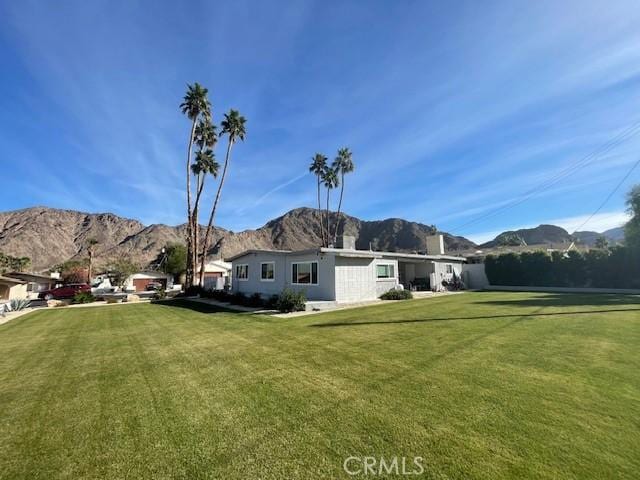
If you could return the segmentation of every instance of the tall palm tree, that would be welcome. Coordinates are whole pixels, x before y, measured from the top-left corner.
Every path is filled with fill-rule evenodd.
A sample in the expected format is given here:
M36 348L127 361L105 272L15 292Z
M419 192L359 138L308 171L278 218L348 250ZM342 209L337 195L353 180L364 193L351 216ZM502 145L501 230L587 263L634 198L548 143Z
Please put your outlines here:
M95 238L91 238L86 241L87 246L87 250L89 259L88 268L88 284L91 284L92 276L93 264L94 248L99 242Z
M312 162L308 170L315 175L317 179L317 189L318 213L321 236L321 241L323 246L327 243L325 240L324 225L321 207L321 196L320 194L321 180L327 169L327 157L320 153L316 153L314 157L312 157Z
M354 171L354 166L352 158L352 152L347 148L340 148L338 153L332 164L332 168L340 175L340 181L341 187L334 235L333 238L334 244L337 239L338 227L340 220L341 207L343 198L344 186L344 175Z
M228 114L224 114L224 119L221 123L221 135L228 135L228 142L222 174L210 215L205 235L200 262L200 285L204 285L204 278L206 258L210 240L211 232L215 215L226 176L230 161L230 157L233 146L237 140L244 141L246 133L245 123L246 119L236 110L231 109Z
M192 125L190 133L187 152L186 174L187 214L187 239L188 255L186 281L186 287L192 286L193 276L193 239L192 216L191 193L191 166L192 150L197 123L200 116L210 117L210 103L207 96L209 91L196 82L192 85L187 85L187 91L180 106L181 111L192 121Z
M339 178L336 171L332 168L328 168L325 172L323 176L323 185L327 188L326 205L326 216L327 246L329 246L329 242L330 222L330 191L338 186L340 182Z
M215 162L212 150L217 141L216 126L212 123L210 115L204 115L199 120L194 133L194 142L198 145L199 150L196 154L195 163L191 164L192 172L196 178L196 198L193 207L191 222L192 240L191 258L194 270L197 264L198 246L200 237L199 218L199 205L206 176L209 171L211 162Z

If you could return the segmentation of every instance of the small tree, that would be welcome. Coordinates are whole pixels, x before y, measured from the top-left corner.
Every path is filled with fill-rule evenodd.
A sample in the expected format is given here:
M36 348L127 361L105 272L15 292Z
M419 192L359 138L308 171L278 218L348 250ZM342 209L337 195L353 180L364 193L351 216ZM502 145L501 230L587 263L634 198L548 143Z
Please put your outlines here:
M608 245L608 241L605 236L600 236L596 239L594 247L598 249L603 250L604 250L608 249L609 243Z
M109 275L113 283L122 288L123 288L125 284L127 279L133 274L139 271L139 266L133 262L128 258L121 258L109 266Z
M632 217L626 225L625 228L625 245L629 248L640 252L640 185L637 185L632 188L628 194L626 203L628 208L629 213L631 213Z
M165 248L165 260L163 266L163 271L174 276L175 279L186 271L187 257L187 250L184 244L172 243L174 244L168 244Z

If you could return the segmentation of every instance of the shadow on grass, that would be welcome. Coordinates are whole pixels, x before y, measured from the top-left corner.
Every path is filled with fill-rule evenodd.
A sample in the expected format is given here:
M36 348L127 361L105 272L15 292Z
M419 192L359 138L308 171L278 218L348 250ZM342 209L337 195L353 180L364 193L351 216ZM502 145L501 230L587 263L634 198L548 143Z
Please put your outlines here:
M471 303L482 305L490 305L512 307L555 307L578 306L621 306L626 305L633 306L640 305L640 296L632 295L608 294L596 294L566 293L558 294L552 293L533 297L529 297L521 299L497 300L481 300Z
M640 312L640 308L628 308L624 309L590 310L582 311L552 312L545 313L537 312L526 314L519 313L494 315L470 316L429 318L423 319L392 320L386 321L347 322L333 322L308 325L311 327L317 328L336 327L360 326L390 324L400 324L423 323L458 320L487 320L505 318L513 318L524 319L528 317L547 317L552 316L583 315L609 313L632 312Z
M178 298L169 300L157 301L151 302L155 305L182 308L201 313L238 313L234 311L220 306Z

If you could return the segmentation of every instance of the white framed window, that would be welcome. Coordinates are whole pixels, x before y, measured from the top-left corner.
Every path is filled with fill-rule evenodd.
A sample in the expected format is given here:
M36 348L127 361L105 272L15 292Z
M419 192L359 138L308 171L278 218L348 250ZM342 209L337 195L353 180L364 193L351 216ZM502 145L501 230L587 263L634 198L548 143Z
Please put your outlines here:
M446 264L446 273L448 274L452 274L453 272L453 266L450 264Z
M382 279L391 278L395 278L394 264L380 264L376 266L377 278Z
M248 280L248 265L246 264L237 264L235 268L235 275L237 280L244 281Z
M275 262L261 262L261 281L274 281L275 277Z
M318 285L318 262L312 261L314 262L292 262L292 284L307 285Z

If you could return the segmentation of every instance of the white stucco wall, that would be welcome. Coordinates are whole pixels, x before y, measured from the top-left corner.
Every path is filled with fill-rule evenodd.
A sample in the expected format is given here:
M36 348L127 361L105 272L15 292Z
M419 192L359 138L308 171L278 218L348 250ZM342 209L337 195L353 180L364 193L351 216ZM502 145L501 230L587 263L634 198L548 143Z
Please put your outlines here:
M485 288L489 286L489 282L485 272L485 267L483 263L477 264L463 264L462 268L463 276L463 280L467 288L476 289L480 289Z
M291 254L275 252L258 252L248 254L232 261L232 291L248 294L259 293L264 297L280 294L286 288L296 291L304 291L308 300L335 300L335 280L333 268L334 255L320 254L315 252L299 254ZM299 262L313 262L318 262L318 285L309 284L297 285L292 283L292 263ZM261 280L261 266L262 262L274 262L274 281ZM248 280L238 279L235 274L236 266L243 264L248 265Z

